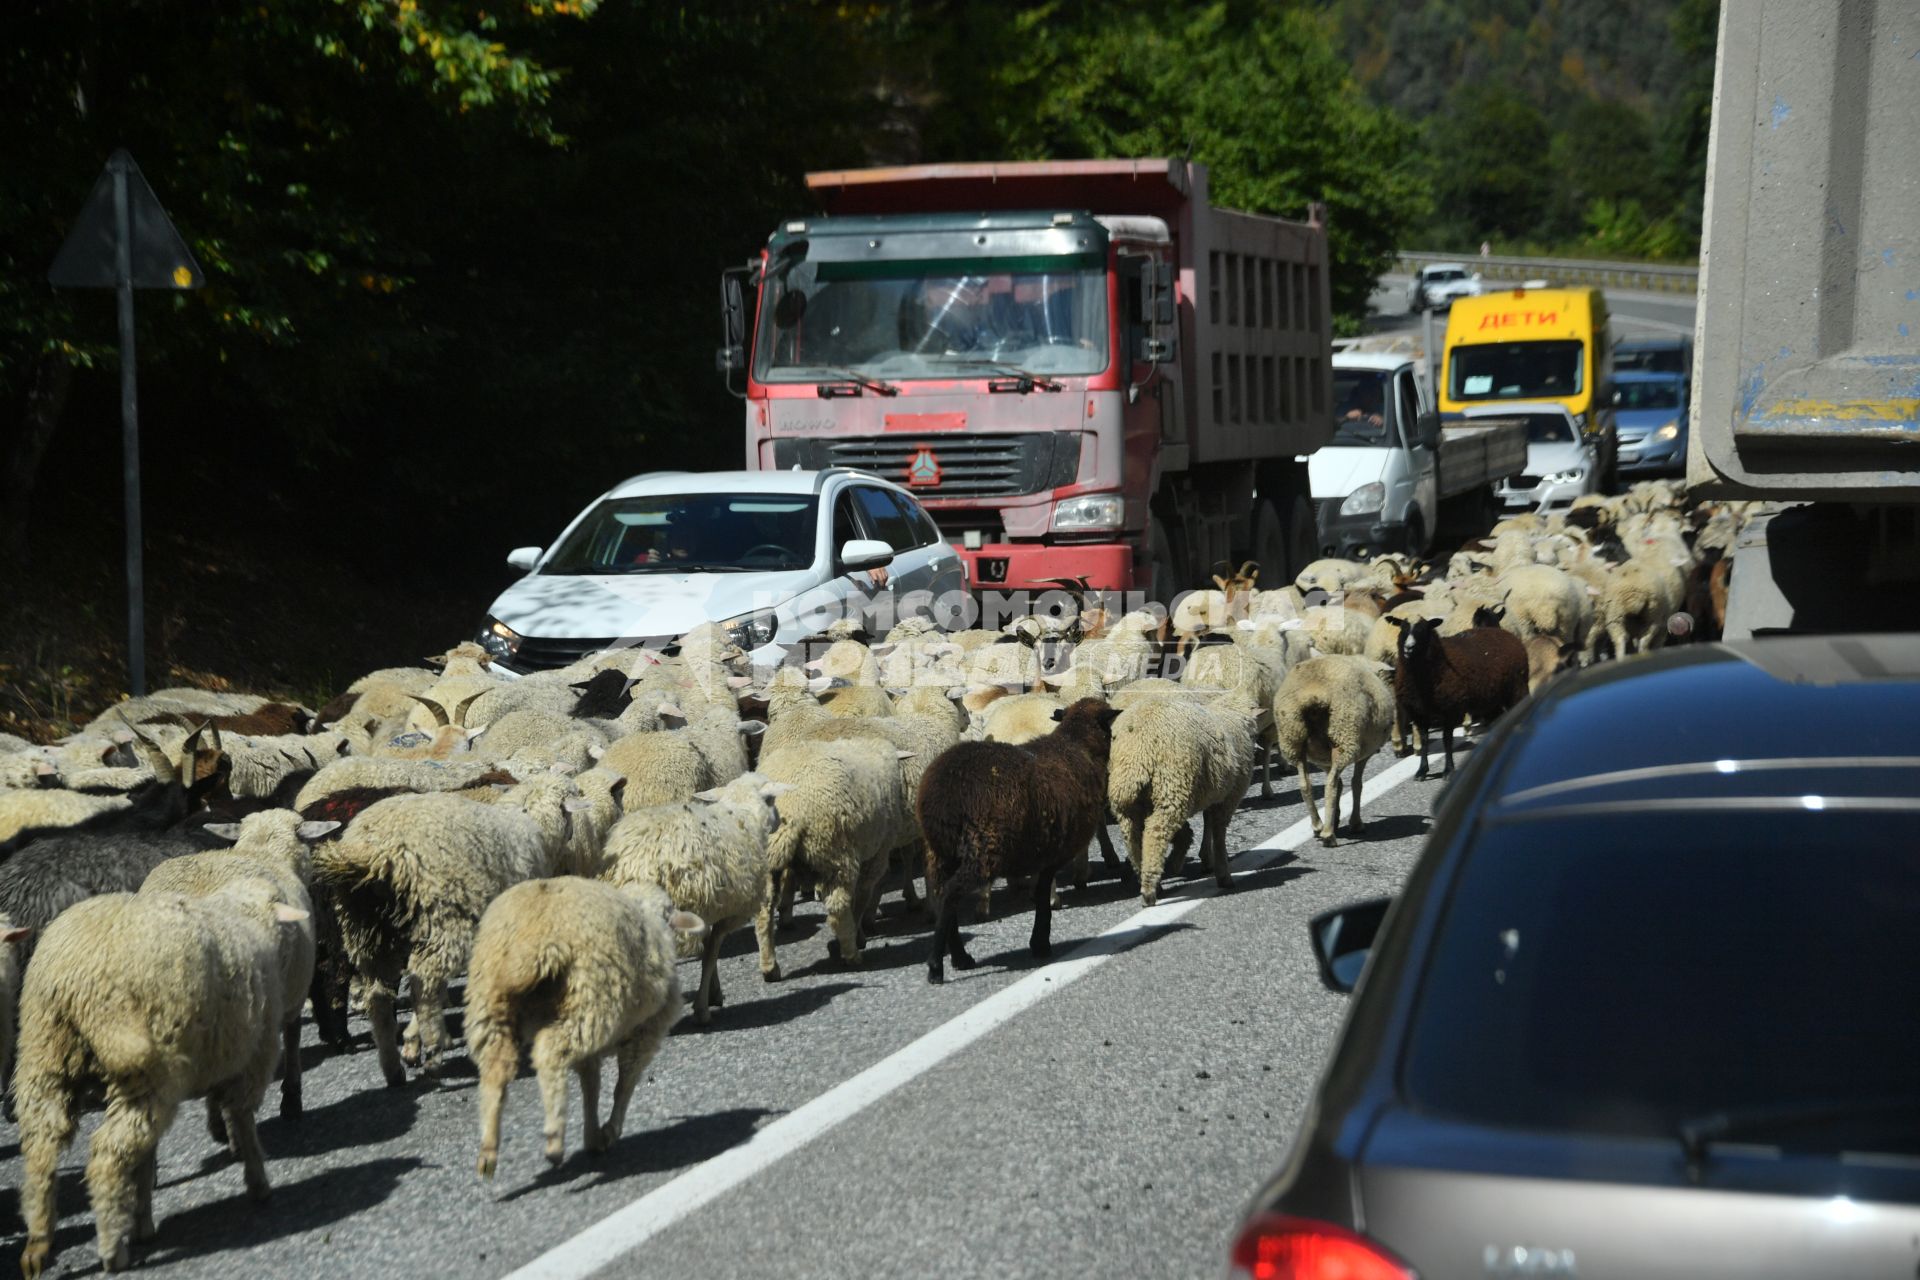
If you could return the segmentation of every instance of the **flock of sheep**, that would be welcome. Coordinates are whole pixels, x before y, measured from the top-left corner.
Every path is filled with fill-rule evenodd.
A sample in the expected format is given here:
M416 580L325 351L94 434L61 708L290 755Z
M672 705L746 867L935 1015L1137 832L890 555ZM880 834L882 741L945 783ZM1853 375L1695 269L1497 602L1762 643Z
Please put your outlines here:
M1251 564L1162 611L1113 615L1089 592L1071 614L952 634L905 621L878 642L844 623L819 640L813 660L755 673L717 627L697 628L670 653L614 648L561 670L503 679L476 645L460 645L429 667L376 670L319 712L258 697L178 688L127 701L50 747L0 737L0 1079L19 1045L11 1092L25 1167L26 1276L44 1269L56 1220L53 1173L85 1103L106 1098L86 1170L103 1264L115 1270L151 1235L156 1147L182 1102L205 1097L210 1129L241 1161L250 1195L269 1186L253 1116L281 1065L280 1114L300 1114L299 1022L308 1001L322 1039L344 1047L350 1001L363 1007L386 1082L440 1069L451 1051L444 1010L453 984L465 978L465 1046L480 1074L481 1175L495 1171L504 1091L529 1056L541 1088L547 1158L561 1160L570 1070L580 1079L590 1150L618 1138L635 1084L683 1008L675 958L698 958L693 1014L703 1024L724 1004L716 958L727 935L752 925L765 980L781 978L777 935L801 892L820 898L839 963L856 966L881 891L895 886L913 906L919 873L934 917L927 976L973 966L959 929L1001 880L1032 894L1032 953L1045 957L1061 873L1084 888L1092 843L1149 905L1188 854L1197 815L1202 869L1231 888L1226 831L1257 770L1270 797L1273 755L1293 763L1317 833L1334 844L1346 769L1359 833L1363 767L1391 738L1404 754L1438 728L1450 768L1453 730L1494 719L1564 667L1714 633L1739 507L1686 507L1679 488L1655 482L1552 518L1516 517L1440 566L1318 560L1281 589L1261 589ZM610 1115L599 1116L600 1061L617 1062ZM1326 772L1325 811L1315 804L1309 770ZM403 1034L395 1012L403 981L413 1013ZM1108 820L1120 823L1125 857L1107 840Z

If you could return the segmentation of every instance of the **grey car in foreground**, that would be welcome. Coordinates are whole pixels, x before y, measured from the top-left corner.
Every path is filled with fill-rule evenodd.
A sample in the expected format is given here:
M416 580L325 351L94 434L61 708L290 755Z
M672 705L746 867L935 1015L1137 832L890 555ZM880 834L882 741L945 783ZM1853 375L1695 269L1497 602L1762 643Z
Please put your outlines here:
M1474 1279L1489 1277L1913 1277L1920 1266L1920 734L1920 636L1781 638L1669 650L1562 678L1501 721L1445 791L1425 850L1396 900L1358 904L1315 919L1311 938L1329 986L1357 991L1325 1075L1282 1170L1255 1199L1232 1255L1234 1276Z

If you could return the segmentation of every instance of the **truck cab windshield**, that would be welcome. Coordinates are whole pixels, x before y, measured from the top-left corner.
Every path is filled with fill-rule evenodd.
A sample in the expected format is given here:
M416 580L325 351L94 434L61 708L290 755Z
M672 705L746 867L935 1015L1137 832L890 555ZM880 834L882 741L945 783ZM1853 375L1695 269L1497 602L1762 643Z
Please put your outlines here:
M1388 398L1388 376L1385 372L1337 369L1333 373L1334 435L1330 443L1336 446L1391 447L1396 444Z
M1087 376L1105 370L1109 356L1106 273L1097 261L1081 257L965 260L961 261L805 261L768 276L756 352L756 377L769 382L808 382L851 370L887 381L978 376L983 366L1002 364L1036 375Z

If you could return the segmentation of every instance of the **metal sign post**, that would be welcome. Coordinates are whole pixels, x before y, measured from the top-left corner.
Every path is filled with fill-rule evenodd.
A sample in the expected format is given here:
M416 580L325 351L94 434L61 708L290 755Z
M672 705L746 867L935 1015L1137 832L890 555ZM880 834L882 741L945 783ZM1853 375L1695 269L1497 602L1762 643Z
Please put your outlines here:
M116 290L120 366L128 608L128 672L130 692L137 697L145 692L143 562L133 290L137 288L196 289L205 283L199 267L129 154L121 149L113 154L49 271L48 281L56 287L111 288Z

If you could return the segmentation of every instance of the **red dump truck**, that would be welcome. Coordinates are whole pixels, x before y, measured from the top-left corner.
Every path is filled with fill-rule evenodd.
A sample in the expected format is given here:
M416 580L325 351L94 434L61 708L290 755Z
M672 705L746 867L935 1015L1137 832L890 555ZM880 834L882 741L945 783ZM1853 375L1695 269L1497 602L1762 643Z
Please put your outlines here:
M806 181L823 212L781 223L757 258L723 276L724 341L718 365L745 403L747 466L758 469L855 467L912 488L963 556L975 589L1044 588L1050 579L1083 576L1094 589L1141 592L1160 602L1199 582L1216 561L1258 559L1266 582L1290 580L1317 545L1304 458L1331 435L1328 249L1322 214L1303 224L1210 206L1206 168L1177 158L925 166L814 173Z

